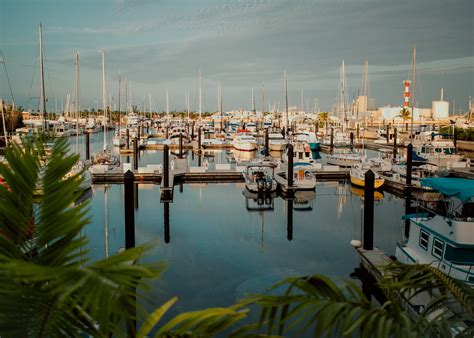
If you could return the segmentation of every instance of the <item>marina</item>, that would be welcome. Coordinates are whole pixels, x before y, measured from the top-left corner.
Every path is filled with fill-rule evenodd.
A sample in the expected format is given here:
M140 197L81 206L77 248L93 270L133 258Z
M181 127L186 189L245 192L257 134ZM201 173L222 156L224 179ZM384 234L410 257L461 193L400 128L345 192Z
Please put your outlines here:
M6 15L0 64L0 100L0 337L320 337L469 337L474 335L474 114L472 79L472 30L471 4L464 0L430 7L414 1L408 5L363 4L261 1L191 2L108 1L82 4L73 10L77 20L69 22L72 4L54 5L48 0L42 4L1 2L0 12L26 14L21 26ZM360 19L372 23L370 28L360 28Z

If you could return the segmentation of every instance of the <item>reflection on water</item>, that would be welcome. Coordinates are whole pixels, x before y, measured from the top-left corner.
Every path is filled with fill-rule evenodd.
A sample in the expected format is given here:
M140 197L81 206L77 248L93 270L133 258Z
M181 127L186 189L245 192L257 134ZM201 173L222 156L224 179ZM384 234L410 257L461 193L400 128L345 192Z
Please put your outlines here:
M318 183L316 192L298 192L293 199L285 200L275 195L257 196L245 193L245 185L241 183L229 184L185 184L176 187L173 203L160 203L160 190L158 185L141 184L135 185L135 244L152 243L151 249L140 262L163 261L167 262L167 269L161 278L154 282L149 295L153 301L149 308L156 308L172 296L180 296L179 306L171 310L169 317L181 311L218 306L227 306L249 293L266 292L269 286L286 277L299 275L324 274L333 277L347 278L357 264L356 254L349 243L353 239L360 239L363 200L347 183L343 182ZM123 185L94 185L90 195L89 215L92 222L85 227L82 235L87 236L89 255L92 260L115 254L125 244L124 207L124 194ZM393 254L395 244L400 238L400 218L404 211L403 200L386 193L375 206L375 245ZM234 157L233 151L219 151L206 158L210 163L210 168L217 163L231 163ZM141 152L140 165L162 163L162 152ZM190 165L196 165L201 157L188 151L186 159ZM97 138L101 146L100 134L92 134L91 139ZM122 156L122 161L131 160L130 156ZM91 142L91 149L100 149Z
M136 216L136 245L152 241L155 245L142 261L167 261L168 269L150 292L157 306L167 297L179 294L181 301L179 311L215 306L226 306L248 293L263 292L273 283L288 276L320 273L332 276L348 277L356 264L356 257L349 242L360 236L361 197L351 194L348 184L320 184L311 196L297 196L293 199L284 200L274 195L258 196L244 194L245 184L183 184L183 194L175 194L173 203L160 203L159 186L140 184L137 188L137 196L140 203ZM90 206L91 223L85 228L85 235L90 239L89 248L93 260L119 251L125 241L124 223L123 188L119 185L111 185L106 189L102 186L94 186ZM392 253L394 245L399 238L399 220L403 212L403 203L395 197L390 201L385 197L375 208L375 244ZM345 200L344 206L339 208L340 200ZM111 212L105 213L106 206Z

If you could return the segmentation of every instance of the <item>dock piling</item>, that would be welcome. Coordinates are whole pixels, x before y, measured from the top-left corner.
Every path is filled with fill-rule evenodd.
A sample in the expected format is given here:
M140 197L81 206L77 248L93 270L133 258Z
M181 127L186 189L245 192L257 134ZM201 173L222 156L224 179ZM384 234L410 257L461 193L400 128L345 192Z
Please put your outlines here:
M287 152L288 150L288 170L287 174L288 188L290 191L293 187L293 155L294 157L293 149L293 145L290 143L289 142Z
M413 145L410 143L407 147L407 158L406 177L406 187L411 186L412 182L412 159Z
M134 170L138 170L138 145L137 138L134 138L133 141L133 148L134 166Z
M350 148L353 149L354 147L354 133L352 132L350 132Z
M200 154L201 152L201 127L199 127L198 130L198 150Z
M126 249L133 248L135 245L135 231L134 208L134 174L129 169L124 175L124 193L125 215L125 245Z
M374 218L374 189L375 175L373 171L369 169L365 174L364 199L364 218L363 241L363 250L373 250L373 240L374 224L373 226Z
M141 127L142 126L138 125L137 130L137 137L140 141L141 133Z
M264 150L264 154L265 156L269 156L269 136L268 129L269 128L265 129L264 138L264 145L265 149Z
M334 128L332 127L331 126L330 142L330 150L331 154L333 152L334 144Z
M169 186L169 149L168 145L164 145L163 152L163 186L164 188L168 188Z
M130 133L128 127L126 130L126 149L129 150L130 146L129 147L130 143Z
M164 237L165 243L170 243L170 235L169 216L169 202L164 202Z
M388 145L390 141L390 125L387 124L386 127L386 141Z
M292 241L293 237L293 199L289 198L287 201L287 239L288 241Z
M86 160L90 160L90 134L88 133L85 134L86 142L85 142L86 144Z
M183 150L183 137L181 132L179 135L179 156L180 160L182 158Z

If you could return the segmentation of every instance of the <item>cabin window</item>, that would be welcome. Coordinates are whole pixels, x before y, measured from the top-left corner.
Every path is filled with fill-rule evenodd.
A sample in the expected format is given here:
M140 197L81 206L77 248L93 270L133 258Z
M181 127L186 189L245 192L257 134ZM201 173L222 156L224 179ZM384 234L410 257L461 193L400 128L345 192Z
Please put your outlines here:
M435 152L437 153L441 153L442 151L442 149L440 148L435 148Z
M421 247L425 250L429 249L428 248L429 238L429 233L425 231L421 230L420 231L420 236L419 243L420 247Z
M426 148L424 147L421 148L421 153L426 153Z
M455 264L464 265L473 265L474 263L474 247L467 247L469 248L461 247L454 247L448 244L447 246L446 244L445 254L444 258L449 261Z
M310 153L309 152L305 152L305 156L308 157L310 157Z
M454 154L455 152L454 148L444 148L444 153L447 154Z
M303 159L303 153L298 153L299 155L299 159Z
M442 258L442 256L444 248L444 242L438 239L439 238L434 238L432 250L432 254L433 256L438 258Z

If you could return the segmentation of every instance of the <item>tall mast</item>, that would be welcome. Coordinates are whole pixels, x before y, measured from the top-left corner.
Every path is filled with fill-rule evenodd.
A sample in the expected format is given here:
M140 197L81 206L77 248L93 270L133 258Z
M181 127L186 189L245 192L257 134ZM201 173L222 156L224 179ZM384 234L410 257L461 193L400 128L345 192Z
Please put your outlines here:
M189 95L189 91L188 91L186 96L187 102L187 116L188 122L189 124L190 114L190 107L189 102L190 100Z
M222 132L223 123L223 119L222 98L222 88L220 82L219 84L219 98L220 104L219 108L220 114L220 132Z
M302 89L301 92L301 110L303 113L304 109L304 89Z
M80 94L80 59L79 52L76 52L76 78L75 99L75 104L76 124L76 152L80 151L79 150L78 138L79 134L79 116L80 112L79 103L80 102L79 98Z
M40 106L39 104L40 115L43 121L44 130L47 131L48 127L46 117L46 100L45 96L44 75L44 65L43 67L44 59L43 51L42 30L42 25L40 22L39 29L39 46L40 52L39 50L40 64Z
M119 71L118 86L118 105L119 129L119 135L120 137L121 125L121 75Z
M411 121L410 132L411 136L411 140L413 140L413 133L414 115L415 95L415 82L416 62L416 47L414 44L413 48L413 52L412 69L412 106Z
M166 112L167 116L166 114L167 119L169 119L169 93L167 88L166 90Z
M0 111L2 116L3 130L5 141L5 145L8 146L8 140L6 126L5 120L5 116L3 106L3 100L1 96L0 98Z
M104 119L103 123L104 127L104 141L103 145L105 151L107 147L107 137L106 133L107 129L107 116L106 109L107 111L106 93L105 72L105 51L101 49L102 63L102 101L103 105L102 106L104 115Z
M152 105L151 94L150 92L148 96L149 100L149 107L150 119L152 115Z
M201 122L202 114L202 84L201 73L201 69L199 69L199 119Z
M342 63L341 74L341 94L342 106L344 114L344 123L347 123L346 104L346 92L345 73L345 64L343 59Z
M252 88L252 111L255 115L256 110L255 103L254 92L254 88Z
M262 116L263 118L265 107L265 88L263 83L262 85Z
M218 80L217 85L217 112L219 112L220 106L220 80Z
M285 93L285 103L286 121L286 127L288 131L289 124L289 120L288 105L288 98L287 89L288 91L287 84L287 77L286 70L284 71Z

